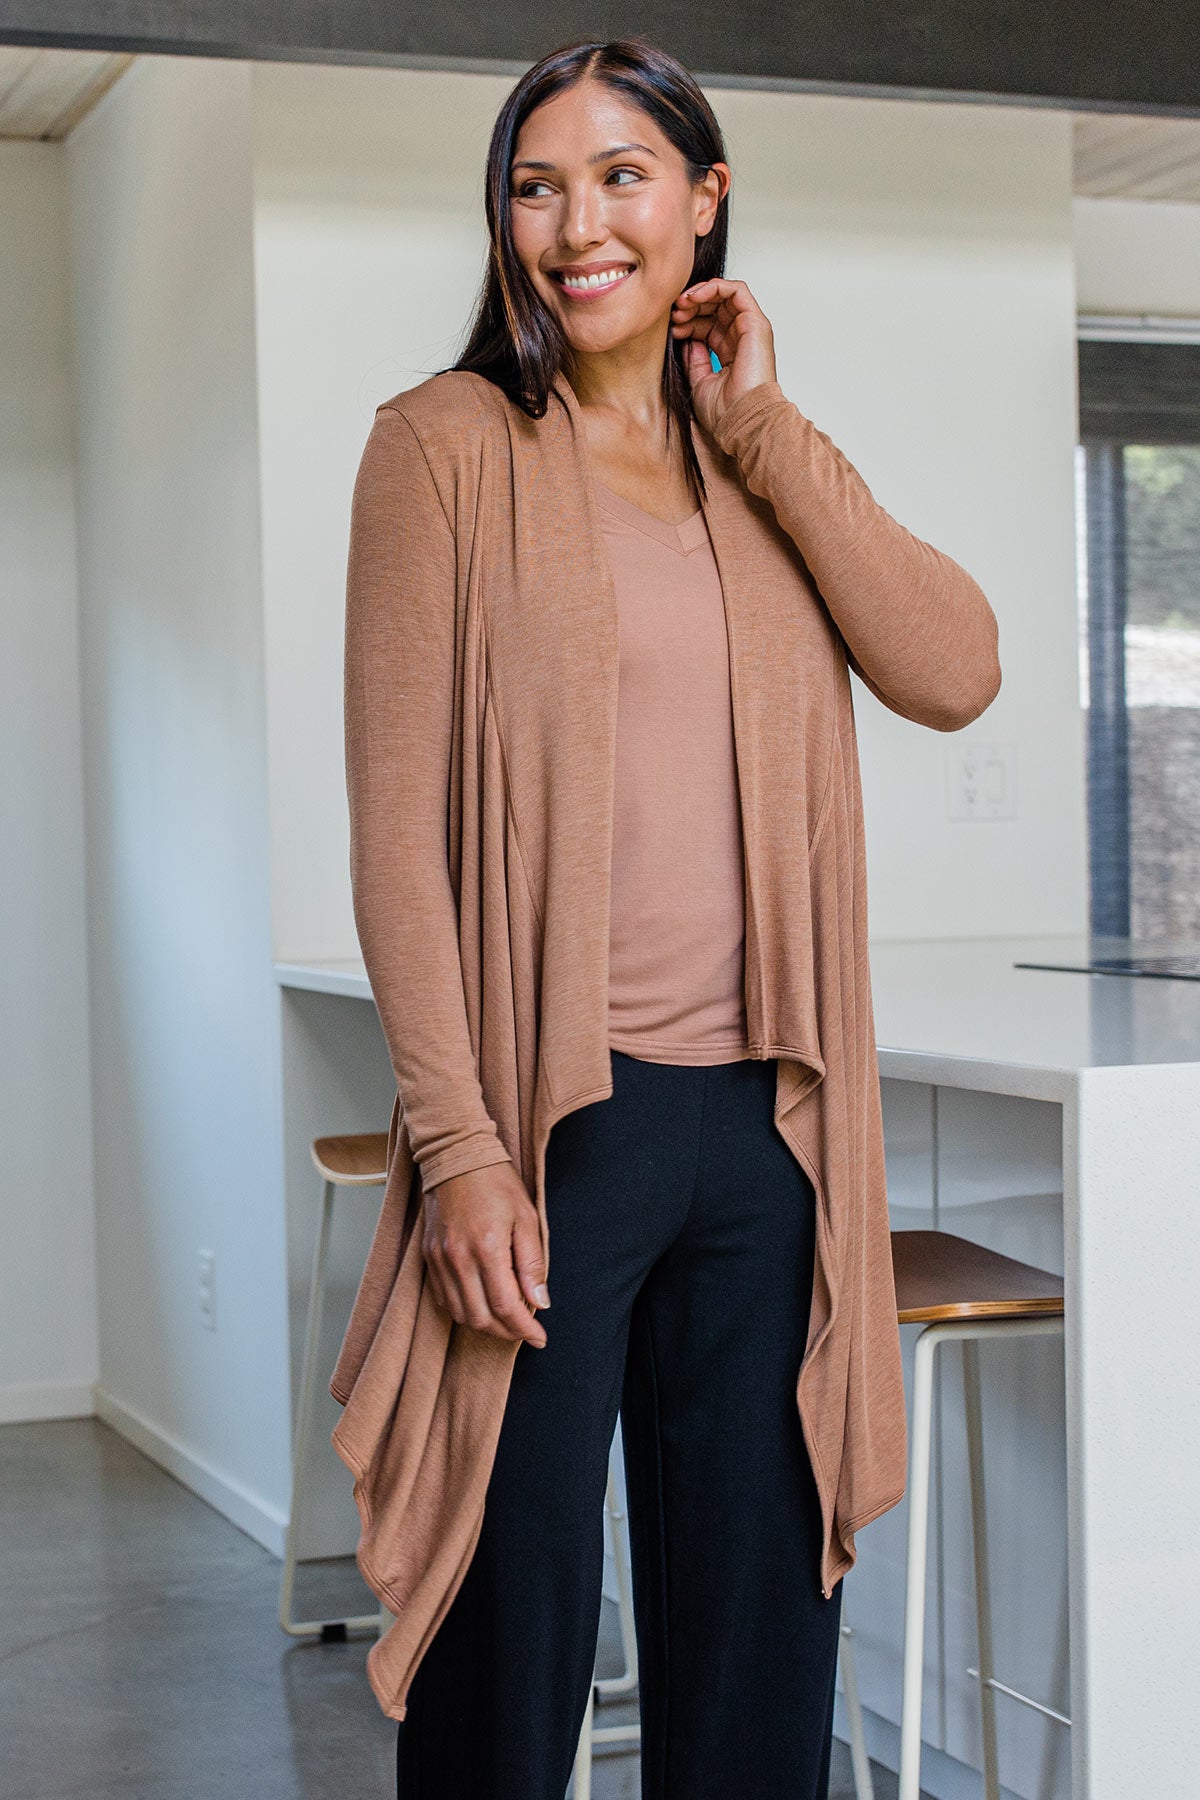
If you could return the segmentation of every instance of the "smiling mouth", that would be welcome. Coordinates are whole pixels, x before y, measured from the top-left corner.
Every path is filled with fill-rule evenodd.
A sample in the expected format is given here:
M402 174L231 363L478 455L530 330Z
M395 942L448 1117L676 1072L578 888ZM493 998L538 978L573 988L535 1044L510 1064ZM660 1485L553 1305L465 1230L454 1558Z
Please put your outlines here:
M598 277L569 277L552 271L551 278L569 298L580 300L591 300L620 286L635 271L632 265L623 269L607 271Z

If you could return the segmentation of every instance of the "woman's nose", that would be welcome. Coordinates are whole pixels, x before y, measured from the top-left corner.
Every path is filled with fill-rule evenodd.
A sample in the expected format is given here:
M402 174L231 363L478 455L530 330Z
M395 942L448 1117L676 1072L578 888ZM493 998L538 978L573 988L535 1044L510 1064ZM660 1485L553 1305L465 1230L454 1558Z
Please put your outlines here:
M568 198L560 230L560 237L564 248L573 252L598 242L604 235L602 199L589 189Z

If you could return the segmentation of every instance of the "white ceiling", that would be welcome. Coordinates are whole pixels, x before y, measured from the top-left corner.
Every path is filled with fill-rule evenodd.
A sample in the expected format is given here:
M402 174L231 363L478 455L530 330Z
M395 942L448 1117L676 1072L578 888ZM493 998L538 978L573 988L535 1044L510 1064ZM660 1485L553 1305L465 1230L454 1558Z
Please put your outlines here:
M1136 115L1088 113L1074 116L1074 193L1081 195L1136 199L1200 201L1200 120Z
M1200 120L1114 113L1074 114L1074 192L1081 195L1200 202ZM61 140L136 59L132 55L93 51L0 46L0 138Z
M0 138L61 140L134 60L131 55L89 50L67 50L0 46Z

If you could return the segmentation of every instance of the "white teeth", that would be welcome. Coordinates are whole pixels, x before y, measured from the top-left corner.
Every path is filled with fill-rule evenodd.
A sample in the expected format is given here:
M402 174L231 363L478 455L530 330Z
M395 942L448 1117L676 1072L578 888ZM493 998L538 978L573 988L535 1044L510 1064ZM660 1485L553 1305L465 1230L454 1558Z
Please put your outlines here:
M562 285L575 288L593 288L610 285L621 279L631 271L627 269L609 271L585 277L562 277Z

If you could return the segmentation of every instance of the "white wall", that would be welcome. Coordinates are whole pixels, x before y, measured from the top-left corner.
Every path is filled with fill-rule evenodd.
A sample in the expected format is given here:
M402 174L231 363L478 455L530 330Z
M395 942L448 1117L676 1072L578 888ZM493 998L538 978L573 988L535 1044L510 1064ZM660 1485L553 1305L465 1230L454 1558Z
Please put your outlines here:
M0 954L3 958L0 1051L0 1144L4 1145L0 1216L0 1421L89 1414L98 1369L85 938L84 858L64 160L58 145L0 141L0 465L0 767L0 834L5 872L0 887Z
M1071 931L1087 925L1084 742L1078 695L1073 490L1076 421L1070 122L1052 110L741 92L715 95L735 170L732 270L747 280L774 323L781 384L845 452L882 503L909 528L953 554L979 579L998 616L1004 685L988 713L960 734L942 735L900 719L854 683L866 809L871 937L885 939ZM1015 746L1018 806L1014 820L964 823L947 819L946 757L969 739Z
M349 892L341 678L343 614L350 494L376 404L453 360L484 263L482 164L492 119L512 83L502 77L261 63L254 70L256 290L260 429L262 442L264 607L267 632L275 940L281 958L358 954Z
M288 1496L288 1359L278 1003L271 962L250 162L250 73L237 62L142 58L67 142L75 319L79 533L101 1348L99 1409L264 1542L277 1545ZM216 1331L204 1327L198 1303L198 1253L216 1254Z
M853 460L879 499L909 527L955 554L980 580L999 614L1004 688L988 713L965 733L943 736L895 717L855 682L867 811L873 938L1063 931L1086 925L1086 857L1082 720L1079 712L1073 514L1075 383L1070 121L1052 111L712 89L734 170L730 272L746 279L774 322L782 385ZM350 483L377 402L454 359L483 266L482 170L491 123L510 84L505 77L263 64L254 70L256 246L276 947L282 956L355 953L345 872L345 804L341 765L341 610ZM963 824L946 818L945 754L971 736L1016 746L1019 808L1015 821Z

